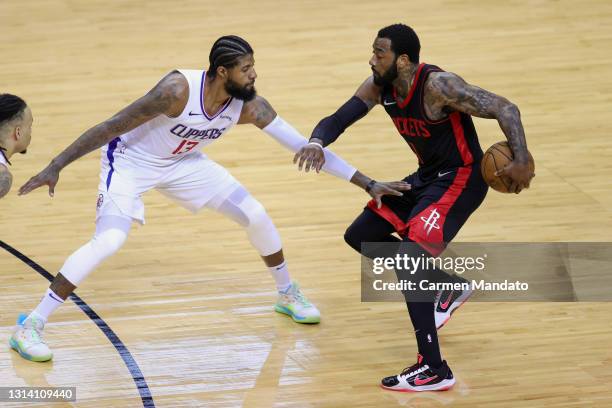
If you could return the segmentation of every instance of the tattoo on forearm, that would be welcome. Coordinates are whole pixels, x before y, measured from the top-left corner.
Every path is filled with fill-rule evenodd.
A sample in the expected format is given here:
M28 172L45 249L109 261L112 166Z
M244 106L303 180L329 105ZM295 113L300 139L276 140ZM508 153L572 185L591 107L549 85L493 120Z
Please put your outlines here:
M9 191L11 187L12 183L12 177L11 173L7 170L0 169L0 198L5 196Z
M454 74L448 73L442 73L427 82L429 94L429 102L438 106L446 107L475 116L484 118L497 119L501 128L508 140L511 148L518 159L522 161L527 159L527 146L518 108L505 98L475 86L467 84L464 80Z
M509 144L516 158L520 161L526 161L528 160L526 139L520 117L520 112L515 105L510 104L502 109L498 118L498 121L502 130L506 136Z

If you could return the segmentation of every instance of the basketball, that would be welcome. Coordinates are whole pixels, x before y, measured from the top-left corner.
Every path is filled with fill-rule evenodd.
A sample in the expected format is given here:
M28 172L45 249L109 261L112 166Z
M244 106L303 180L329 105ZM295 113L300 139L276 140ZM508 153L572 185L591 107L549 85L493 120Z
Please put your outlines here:
M512 181L508 176L495 176L496 171L501 170L513 160L513 153L507 141L501 141L493 145L485 152L481 162L481 172L485 181L490 187L499 192L506 193L510 193L509 189ZM529 165L532 172L534 171L534 163L533 158L529 152Z

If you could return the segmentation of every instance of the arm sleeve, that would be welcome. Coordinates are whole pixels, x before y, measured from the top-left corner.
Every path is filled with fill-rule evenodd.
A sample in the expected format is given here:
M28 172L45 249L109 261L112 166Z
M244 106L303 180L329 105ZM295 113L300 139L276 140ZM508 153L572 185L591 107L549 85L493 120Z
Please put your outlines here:
M299 151L307 142L306 138L302 136L299 132L277 115L275 119L262 130L269 135L286 148L295 153ZM357 170L334 153L324 148L325 159L325 163L322 170L330 174L345 180L350 181Z
M334 142L346 129L348 127L368 113L368 107L365 102L356 96L353 96L333 114L321 120L312 132L311 138L317 138L323 140L323 146L326 146Z

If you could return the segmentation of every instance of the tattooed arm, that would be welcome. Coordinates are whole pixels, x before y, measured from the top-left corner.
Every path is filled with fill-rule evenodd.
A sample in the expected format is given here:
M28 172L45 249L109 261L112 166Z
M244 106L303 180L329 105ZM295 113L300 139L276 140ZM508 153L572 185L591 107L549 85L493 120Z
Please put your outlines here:
M275 111L266 99L258 95L251 101L244 103L238 124L253 124L259 128L262 129L272 122L277 115Z
M438 120L445 116L450 109L466 113L478 117L496 119L505 135L514 154L514 160L498 173L508 175L513 181L510 187L510 191L518 193L524 188L528 188L531 179L534 175L528 165L528 153L526 141L518 107L503 97L467 83L460 77L455 74L446 72L431 73L425 85L425 108L431 119Z
M12 176L10 172L7 167L2 164L0 164L0 198L4 197L9 191L11 187L12 183Z
M88 130L84 133L55 158L51 162L46 168L20 188L19 194L23 195L43 185L49 185L49 195L53 196L55 187L59 178L59 173L62 169L75 160L97 149L106 144L116 137L125 133L162 114L170 116L179 116L187 102L189 93L189 86L185 77L177 71L173 71L166 76L152 89L146 94L110 118Z

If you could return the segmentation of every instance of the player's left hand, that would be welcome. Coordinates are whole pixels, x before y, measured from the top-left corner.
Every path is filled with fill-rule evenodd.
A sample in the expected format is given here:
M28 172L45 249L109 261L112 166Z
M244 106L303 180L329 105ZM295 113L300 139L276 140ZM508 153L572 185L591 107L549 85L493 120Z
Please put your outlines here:
M305 145L295 154L293 161L294 164L298 162L298 158L299 160L298 167L300 172L304 166L305 172L309 172L311 168L312 169L319 173L323 166L325 162L324 148L320 144L312 142Z
M524 189L529 188L530 180L536 176L528 162L519 162L514 160L502 169L497 171L494 175L499 176L506 176L511 179L511 183L509 187L509 191L518 194Z
M52 164L50 164L38 174L30 179L30 180L19 189L18 195L23 195L27 194L33 190L42 186L46 184L49 188L49 196L52 197L54 196L54 190L59 178L60 169Z

